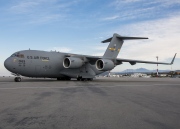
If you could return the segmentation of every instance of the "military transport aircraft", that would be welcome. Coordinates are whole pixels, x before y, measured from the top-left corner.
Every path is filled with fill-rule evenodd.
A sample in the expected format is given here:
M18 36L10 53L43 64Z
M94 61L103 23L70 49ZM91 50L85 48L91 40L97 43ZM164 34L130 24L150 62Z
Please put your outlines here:
M134 60L117 58L119 52L123 44L124 40L143 39L147 39L149 38L139 37L129 37L121 36L115 33L112 37L101 42L103 43L110 42L110 43L103 56L92 56L75 54L56 52L50 52L34 50L25 50L16 52L10 56L10 57L5 60L4 65L6 69L13 73L16 77L14 78L15 82L20 82L21 80L21 76L32 77L38 77L57 78L57 80L71 80L71 78L75 78L79 81L92 80L97 75L102 73L106 71L112 70L115 66L122 64L124 62L128 62L132 65L135 65L136 63L140 63L159 64L172 65L174 61L176 54L175 55L171 62L171 63L157 62Z

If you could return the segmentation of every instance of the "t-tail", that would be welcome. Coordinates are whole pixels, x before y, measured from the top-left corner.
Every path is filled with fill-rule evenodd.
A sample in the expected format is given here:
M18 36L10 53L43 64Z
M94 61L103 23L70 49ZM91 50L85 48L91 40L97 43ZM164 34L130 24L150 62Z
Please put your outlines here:
M113 37L110 38L103 41L101 42L104 43L110 42L110 43L103 56L105 58L116 59L118 55L123 44L124 40L128 40L141 39L149 39L146 37L129 37L121 36L118 34L114 33Z

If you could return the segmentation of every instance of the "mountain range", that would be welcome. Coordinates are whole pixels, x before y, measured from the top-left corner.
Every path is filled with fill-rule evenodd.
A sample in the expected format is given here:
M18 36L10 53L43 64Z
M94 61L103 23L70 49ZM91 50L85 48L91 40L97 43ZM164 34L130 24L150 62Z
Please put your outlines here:
M121 72L117 72L120 73L151 73L154 72L152 73L156 72L157 72L157 71L157 70L149 70L144 68L140 68L136 69L127 69ZM159 73L160 72L163 73L164 72L168 72L172 70L158 70Z
M129 73L127 74L138 73L155 73L158 71L154 70L150 70L143 68L139 68L137 69L127 69L120 72L110 72L111 75L120 74L126 74ZM159 73L166 73L172 71L170 70L158 70ZM105 72L99 75L104 76L109 74L108 70L107 72Z

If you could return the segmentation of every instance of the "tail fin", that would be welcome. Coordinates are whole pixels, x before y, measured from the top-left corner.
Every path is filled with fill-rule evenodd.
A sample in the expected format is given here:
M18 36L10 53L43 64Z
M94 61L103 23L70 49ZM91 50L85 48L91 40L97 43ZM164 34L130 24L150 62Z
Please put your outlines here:
M116 59L118 55L123 44L124 40L128 40L139 39L147 39L149 38L137 37L127 37L121 36L115 33L114 33L113 37L110 38L103 41L101 42L103 43L110 42L110 43L103 56L103 57L107 58Z

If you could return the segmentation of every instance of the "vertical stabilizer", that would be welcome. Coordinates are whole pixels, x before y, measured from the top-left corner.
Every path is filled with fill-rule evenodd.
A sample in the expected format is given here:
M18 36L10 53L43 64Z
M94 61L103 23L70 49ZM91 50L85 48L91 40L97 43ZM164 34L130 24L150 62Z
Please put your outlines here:
M103 56L105 58L107 58L116 59L118 55L123 44L124 40L128 40L141 39L149 39L145 37L131 37L121 36L118 34L114 33L113 37L110 38L103 41L101 42L103 43L110 42L110 43Z
M108 58L112 58L113 59L117 58L117 57L122 46L124 41L121 39L116 37L120 37L121 36L115 33L112 38L110 38L106 40L102 41L103 43L108 42L110 42L109 45L104 54L103 57Z

